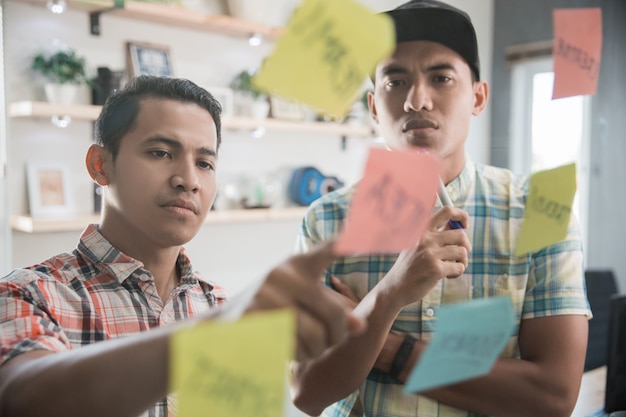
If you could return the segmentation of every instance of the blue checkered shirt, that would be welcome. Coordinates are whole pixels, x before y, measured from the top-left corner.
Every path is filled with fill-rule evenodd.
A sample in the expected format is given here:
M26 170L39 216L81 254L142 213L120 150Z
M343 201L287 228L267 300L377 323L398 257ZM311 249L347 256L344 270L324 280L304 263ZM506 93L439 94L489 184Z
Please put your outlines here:
M468 267L462 277L452 280L442 280L419 302L406 306L398 316L392 327L393 332L410 334L423 341L429 341L434 329L437 307L442 304L486 297L507 296L512 300L519 327L519 320L558 315L591 315L584 284L582 245L578 225L573 215L565 240L541 250L521 257L514 256L515 245L523 218L529 178L515 175L508 170L474 163L468 159L461 174L445 187L455 205L469 213L469 226L466 231L472 246ZM329 417L359 416L396 417L406 416L429 417L474 417L478 414L455 409L421 395L404 394L403 386L383 372L372 370L360 389L326 409L323 415ZM312 203L304 219L296 245L297 252L306 251L319 242L337 236L357 187L353 185L328 194ZM342 257L325 272L325 284L331 286L329 276L333 275L349 285L360 300L385 276L395 262L397 255L357 256ZM517 330L500 356L512 358L518 357Z

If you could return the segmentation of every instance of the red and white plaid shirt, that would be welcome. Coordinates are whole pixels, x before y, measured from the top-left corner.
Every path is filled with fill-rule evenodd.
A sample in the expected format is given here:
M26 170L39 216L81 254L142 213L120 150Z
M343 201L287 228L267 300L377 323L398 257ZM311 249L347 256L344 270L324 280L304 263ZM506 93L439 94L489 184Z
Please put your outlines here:
M180 285L174 289L164 304L159 296L151 273L144 268L142 263L118 251L100 234L96 225L89 225L83 233L78 246L72 253L61 254L36 265L14 271L0 280L0 364L17 355L31 350L42 349L57 352L69 350L97 342L133 334L185 319L206 311L226 300L225 290L201 278L193 272L189 259L182 249L177 261L181 276ZM169 400L163 399L144 414L151 417L167 416Z

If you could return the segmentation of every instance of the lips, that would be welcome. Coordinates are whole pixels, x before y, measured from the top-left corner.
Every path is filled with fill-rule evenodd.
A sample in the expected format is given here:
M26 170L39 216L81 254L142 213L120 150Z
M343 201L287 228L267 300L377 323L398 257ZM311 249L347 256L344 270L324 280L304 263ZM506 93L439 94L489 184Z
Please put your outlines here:
M171 199L159 205L162 207L167 207L180 208L192 211L196 215L200 212L196 204L192 201L179 198L175 199Z
M412 119L405 123L403 127L403 132L407 132L412 130L429 129L437 129L438 125L434 121L427 119Z

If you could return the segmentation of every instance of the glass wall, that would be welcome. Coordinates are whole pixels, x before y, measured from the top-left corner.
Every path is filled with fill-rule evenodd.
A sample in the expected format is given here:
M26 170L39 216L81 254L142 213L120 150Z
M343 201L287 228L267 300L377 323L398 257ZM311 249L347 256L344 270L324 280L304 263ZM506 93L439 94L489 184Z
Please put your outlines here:
M4 0L0 1L0 275L5 275L11 267L9 260L10 256L11 243L8 213L8 195L6 173L7 154L6 129L6 103L4 91L5 80L4 73Z

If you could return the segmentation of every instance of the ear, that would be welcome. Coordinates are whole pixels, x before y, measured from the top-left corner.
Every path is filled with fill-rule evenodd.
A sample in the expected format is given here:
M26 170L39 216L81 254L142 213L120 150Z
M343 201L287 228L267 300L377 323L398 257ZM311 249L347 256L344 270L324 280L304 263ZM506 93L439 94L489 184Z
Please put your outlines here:
M367 94L368 107L370 115L375 122L378 123L377 112L375 105L374 98L374 93L370 90Z
M489 90L488 85L485 81L477 81L473 83L473 96L474 100L472 113L475 117L482 113L487 103Z
M109 180L107 175L106 162L110 158L110 154L104 147L94 144L89 147L86 157L86 166L89 174L93 181L94 181L101 186L109 185Z

